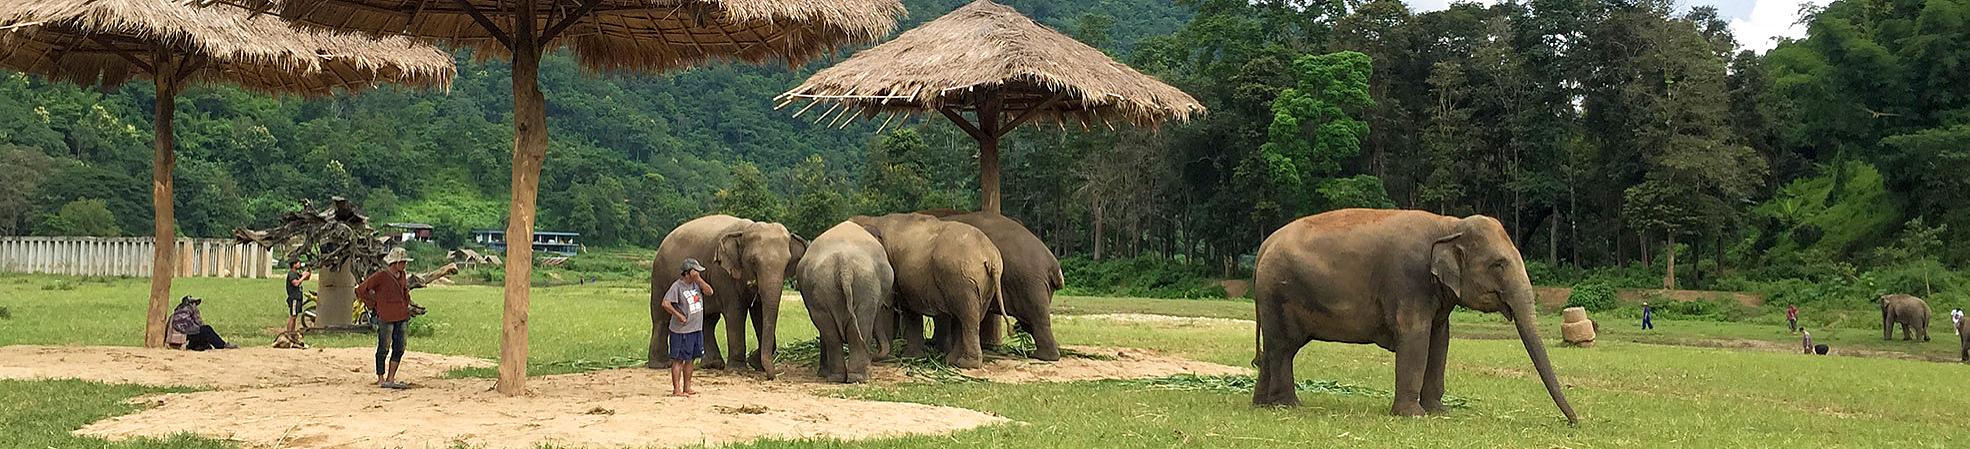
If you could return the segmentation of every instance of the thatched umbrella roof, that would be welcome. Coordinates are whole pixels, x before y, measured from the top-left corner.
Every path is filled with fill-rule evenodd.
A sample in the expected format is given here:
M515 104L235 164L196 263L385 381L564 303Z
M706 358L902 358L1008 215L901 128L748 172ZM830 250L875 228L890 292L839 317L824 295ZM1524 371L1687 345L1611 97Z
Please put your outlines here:
M892 118L933 111L945 116L980 143L980 211L1000 213L998 140L1028 121L1078 122L1083 128L1120 121L1153 128L1170 119L1183 121L1205 108L1188 94L1113 60L1108 55L1025 17L1013 9L987 0L978 0L815 74L802 84L776 97L780 108L804 100L808 103L796 116L823 103L832 104L814 120L832 125L886 113Z
M515 132L507 236L510 241L531 241L540 174L548 144L544 95L539 91L538 72L544 52L570 47L584 67L594 70L670 70L716 60L764 61L777 58L796 65L839 45L871 40L888 34L904 11L900 0L194 0L203 3L223 3L259 11L274 11L288 20L310 26L432 39L477 49L481 54L511 57ZM508 245L499 375L495 389L510 396L524 393L528 340L532 246ZM653 339L650 364L658 367L663 361ZM761 363L772 378L770 354Z
M166 50L174 58L185 58L186 68L168 74L192 82L225 82L268 93L318 96L370 87L380 81L427 87L447 87L454 70L452 57L440 49L398 38L380 40L348 33L296 30L273 17L253 17L243 11L189 7L174 0L14 0L0 5L0 67L84 85L118 85L132 77L152 78L156 49Z
M584 67L599 70L665 71L717 60L757 62L780 60L796 65L840 45L873 40L893 32L896 18L905 12L899 0L573 0L554 2L537 1L534 22L552 39L544 48L570 47ZM205 3L222 3L275 12L291 21L314 26L429 39L474 49L481 56L509 56L512 38L511 17L517 14L514 0L196 0Z
M156 87L153 176L155 237L145 345L160 348L166 343L166 315L174 266L173 172L175 161L172 130L176 95L189 82L228 82L267 92L313 96L368 87L381 80L424 86L447 86L455 70L450 56L437 48L400 39L376 40L350 34L296 30L271 17L251 17L243 11L200 9L169 0L12 0L0 4L0 67L88 85L118 85L133 77L151 78Z
M1205 108L1188 94L1113 60L1107 54L1036 22L1009 7L982 0L963 7L821 71L777 98L784 104L801 100L840 104L835 113L869 116L884 112L911 113L952 109L971 112L983 103L983 94L994 91L1002 98L1004 111L1041 110L1036 119L1083 124L1117 121L1153 126L1169 119L1182 121Z

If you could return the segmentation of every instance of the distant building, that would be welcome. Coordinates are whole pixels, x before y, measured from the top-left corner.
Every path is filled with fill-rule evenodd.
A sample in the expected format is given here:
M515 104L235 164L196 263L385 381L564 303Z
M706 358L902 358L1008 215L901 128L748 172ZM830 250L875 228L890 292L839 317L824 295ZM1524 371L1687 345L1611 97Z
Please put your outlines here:
M397 239L402 242L419 241L429 242L433 240L433 232L434 228L432 225L419 223L390 223L385 226L401 230Z
M533 247L536 252L554 253L563 256L575 256L580 248L578 241L579 233L544 231L536 231L533 235ZM480 229L472 231L472 241L493 251L504 251L506 247L506 234L504 230Z

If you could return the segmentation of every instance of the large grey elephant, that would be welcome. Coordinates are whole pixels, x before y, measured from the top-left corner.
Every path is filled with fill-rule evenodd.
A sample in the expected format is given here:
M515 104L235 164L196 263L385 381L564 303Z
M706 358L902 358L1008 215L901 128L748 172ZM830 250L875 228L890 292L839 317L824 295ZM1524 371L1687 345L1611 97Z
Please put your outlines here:
M1925 342L1930 341L1927 329L1931 313L1926 302L1920 298L1904 294L1882 295L1878 301L1882 312L1884 335L1884 340L1892 340L1894 326L1898 324L1902 327L1903 340L1910 340L1913 336Z
M1293 372L1294 357L1310 340L1376 345L1395 353L1396 386L1392 412L1403 417L1444 412L1444 375L1451 312L1455 305L1486 312L1499 312L1516 323L1517 331L1546 390L1570 424L1578 421L1565 397L1535 328L1533 291L1520 254L1498 220L1484 216L1457 218L1419 211L1346 209L1300 218L1279 229L1264 241L1256 257L1255 295L1259 376L1253 400L1256 405L1298 405Z
M981 230L1000 252L1004 263L1004 271L1001 286L1004 292L1004 311L996 304L988 304L988 315L982 322L982 344L987 348L998 347L1004 335L1000 322L994 315L1006 315L1017 319L1019 328L1032 336L1035 344L1034 358L1049 361L1059 360L1060 352L1051 327L1050 312L1054 293L1065 285L1059 261L1048 246L1018 221L996 213L986 212L966 213L945 208L921 212L948 221L965 223Z
M1000 285L1003 268L1002 256L982 231L964 223L945 222L925 214L901 213L877 217L859 216L849 219L853 223L875 228L880 235L890 264L895 269L896 287L893 301L903 323L902 330L907 343L904 356L919 356L924 353L922 316L932 317L938 329L952 329L957 337L941 342L947 362L962 368L983 367L980 322L984 317L988 302L1002 301Z
M692 220L679 226L665 237L652 264L650 301L652 330L647 367L668 368L668 317L661 307L662 296L679 277L682 261L690 257L706 264L703 277L711 286L713 294L706 296L704 330L705 355L700 367L719 370L727 365L717 344L717 327L721 319L728 322L726 334L730 349L729 362L734 365L747 364L745 325L747 317L751 317L760 345L753 363L770 379L775 376L773 358L782 284L806 251L807 242L777 223L758 222L726 215L713 215Z
M798 286L805 306L818 331L820 350L819 374L832 381L851 383L863 382L869 378L871 339L882 348L881 353L888 354L889 332L876 332L876 325L881 313L889 310L895 277L882 242L868 227L844 221L816 237L796 268Z

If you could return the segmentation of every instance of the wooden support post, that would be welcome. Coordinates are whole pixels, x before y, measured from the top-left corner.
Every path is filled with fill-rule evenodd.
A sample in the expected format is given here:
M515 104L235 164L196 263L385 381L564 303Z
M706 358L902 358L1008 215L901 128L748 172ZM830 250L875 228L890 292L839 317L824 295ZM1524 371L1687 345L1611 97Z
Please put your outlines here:
M514 5L516 12L509 45L513 58L511 78L514 102L514 150L511 168L511 193L506 245L504 300L499 367L495 389L502 394L513 396L524 395L528 353L528 321L533 250L532 245L538 182L548 142L544 107L545 99L540 89L538 76L544 49L539 37L533 0L520 0Z
M995 88L984 93L985 98L977 110L977 126L980 133L978 137L980 148L979 160L980 172L980 211L1002 215L1001 201L999 155L1001 95Z
M160 74L170 72L172 54L161 46L154 50L153 65L161 71L153 75L156 85L156 98L154 124L153 198L154 218L154 232L156 241L163 242L175 239L172 180L175 163L173 124L175 109L175 97L179 90L178 79ZM153 267L145 327L144 346L150 348L162 348L165 343L172 280L174 256L170 246L159 244L153 255Z

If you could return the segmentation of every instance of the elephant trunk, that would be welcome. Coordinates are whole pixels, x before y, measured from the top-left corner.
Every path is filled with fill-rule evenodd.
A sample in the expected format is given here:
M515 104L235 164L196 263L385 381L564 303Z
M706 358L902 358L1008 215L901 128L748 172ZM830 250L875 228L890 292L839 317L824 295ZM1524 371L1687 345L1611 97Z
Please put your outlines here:
M784 278L780 276L767 276L758 283L758 297L760 312L755 321L759 342L759 364L767 379L774 379L776 375L774 359L777 346L777 325L783 293Z
M1523 292L1512 294L1507 302L1507 312L1515 323L1519 335L1547 391L1571 426L1577 424L1577 417L1565 398L1558 380L1549 360L1542 341L1537 332L1533 314L1534 302L1530 288L1526 288Z

